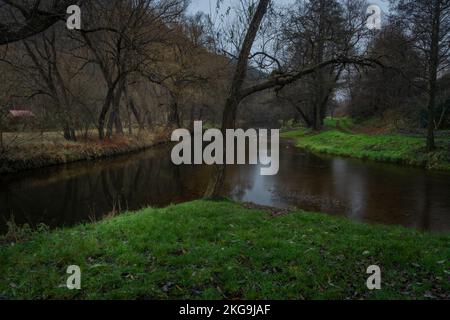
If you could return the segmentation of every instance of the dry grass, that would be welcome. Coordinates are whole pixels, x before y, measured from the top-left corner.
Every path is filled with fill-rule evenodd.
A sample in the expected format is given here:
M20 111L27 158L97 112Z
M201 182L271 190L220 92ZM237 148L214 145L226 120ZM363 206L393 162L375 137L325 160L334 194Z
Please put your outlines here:
M86 136L80 136L77 142L66 141L61 133L57 132L37 133L4 133L3 137L6 150L2 155L0 152L0 173L12 173L24 170L39 168L48 166L73 162L107 157L141 150L168 141L170 136L167 128L158 128L153 131L142 131L138 134L133 135L127 134L121 136L117 136L101 141L95 136L96 132L92 131Z

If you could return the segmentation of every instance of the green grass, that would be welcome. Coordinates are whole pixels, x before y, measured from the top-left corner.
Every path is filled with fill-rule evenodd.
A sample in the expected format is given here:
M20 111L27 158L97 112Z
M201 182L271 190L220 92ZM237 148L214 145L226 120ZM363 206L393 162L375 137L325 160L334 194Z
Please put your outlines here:
M351 130L355 125L355 123L353 119L349 117L333 118L327 117L324 121L324 126L330 128L337 128L345 131L347 130Z
M449 266L450 252L450 236L425 234L398 227L369 226L319 214L300 212L274 217L268 212L243 208L241 205L230 202L197 201L163 209L146 209L133 214L127 214L101 222L73 228L35 234L25 241L0 247L0 294L3 298L36 299L142 299L146 298L157 299L358 299L399 299L450 298ZM67 278L66 269L70 265L80 265L82 272L82 290L70 291L64 287ZM375 264L382 268L382 291L369 291L365 284L367 279L366 268Z
M356 134L340 129L331 129L318 133L313 133L306 129L302 129L282 134L282 137L296 140L296 146L315 152L362 159L403 164L422 167L429 169L446 170L450 170L450 138L438 139L437 142L439 149L435 152L429 154L424 151L425 139L423 138L392 134L378 135ZM344 121L344 129L349 130L350 124Z

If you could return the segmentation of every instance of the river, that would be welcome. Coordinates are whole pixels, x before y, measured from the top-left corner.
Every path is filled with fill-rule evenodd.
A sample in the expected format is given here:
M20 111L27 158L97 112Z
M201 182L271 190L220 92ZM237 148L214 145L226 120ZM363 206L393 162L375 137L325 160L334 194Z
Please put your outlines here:
M288 208L296 208L342 216L361 222L391 225L400 225L421 230L441 232L450 232L450 173L432 172L421 169L328 156L318 156L294 147L289 143L283 142L280 151L280 173L275 176L261 176L259 166L231 166L228 171L225 189L225 194L237 201L252 202L261 205ZM170 160L170 145L158 147L139 153L93 162L83 162L8 175L0 177L0 232L6 232L6 222L13 214L16 224L28 223L34 226L42 222L52 227L70 226L85 222L98 220L113 211L134 210L149 206L162 207L172 203L178 203L201 198L211 170L206 166L174 166Z

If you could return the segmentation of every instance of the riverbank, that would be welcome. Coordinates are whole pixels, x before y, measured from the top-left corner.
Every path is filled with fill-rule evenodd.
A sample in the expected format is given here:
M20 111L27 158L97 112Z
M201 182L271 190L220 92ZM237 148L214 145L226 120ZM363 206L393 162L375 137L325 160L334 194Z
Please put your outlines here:
M294 140L297 146L308 150L312 152L383 162L387 162L420 167L433 170L450 170L450 137L438 138L436 141L438 149L432 153L427 153L424 148L425 144L425 138L419 137L396 134L365 134L352 132L346 127L344 128L329 128L319 133L315 133L306 129L299 129L283 133L281 137Z
M126 214L94 224L89 224L73 228L33 234L16 243L4 242L0 249L0 297L7 299L450 299L449 267L450 253L450 237L421 233L399 227L370 226L324 215L302 212L280 212L225 202L196 201L162 209L144 209L135 213ZM366 288L367 267L378 264L382 270L382 290L372 292ZM70 291L65 286L67 278L66 270L69 265L79 265L82 273L81 290Z
M16 173L22 171L82 161L86 161L105 158L140 151L169 141L170 135L167 130L160 129L153 132L144 131L137 135L132 135L116 136L112 138L101 141L95 138L87 139L81 139L77 142L70 142L63 139L61 135L57 134L46 134L42 137L36 136L25 137L26 134L21 134L22 136L10 138L18 140L17 146L11 147L4 154L0 154L0 174L11 173Z

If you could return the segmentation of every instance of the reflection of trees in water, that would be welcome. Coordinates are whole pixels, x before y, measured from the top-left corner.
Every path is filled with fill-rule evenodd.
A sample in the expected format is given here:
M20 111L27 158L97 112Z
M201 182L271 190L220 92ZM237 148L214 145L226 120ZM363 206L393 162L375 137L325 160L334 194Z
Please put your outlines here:
M51 177L51 169L47 175L37 174L34 179L32 174L23 178L28 182L11 180L10 183L2 184L0 191L0 214L5 220L13 212L17 223L29 223L33 225L43 222L52 226L69 225L88 220L94 216L98 218L112 211L113 207L117 210L134 210L148 205L157 206L163 206L175 201L184 201L184 188L182 170L170 162L168 148L129 156L129 159L123 158L91 164L86 162L79 175L75 175L69 166L70 175L62 170L56 170ZM63 176L61 180L56 179L58 175ZM79 163L75 167L80 168ZM5 226L2 220L0 223Z
M272 179L275 186L272 191L278 202L285 203L291 206L298 207L307 210L325 212L335 214L342 214L348 211L347 203L342 199L336 195L335 184L333 173L332 159L327 157L318 157L312 154L299 150L284 146L286 150L281 154L280 163L280 168L288 168L285 170L281 169L278 175Z
M274 191L279 199L284 202L288 203L292 206L300 208L304 210L312 211L317 212L323 212L333 214L337 214L341 215L349 210L347 206L339 200L333 197L325 197L322 195L317 195L309 193L309 191L294 191L289 188L281 188Z
M242 174L238 167L231 167L227 172L226 180L224 188L224 192L230 195L231 198L237 201L242 201L247 193L251 190L254 186L253 180L249 179L248 171Z
M366 221L401 224L427 230L446 230L450 228L448 216L449 200L448 195L449 181L447 177L399 167L349 161L336 158L318 158L288 149L280 158L280 172L277 176L260 178L258 166L229 166L223 194L238 200L247 200L266 205L270 201L275 206L296 206L307 210L341 214L358 209ZM43 222L52 226L70 225L89 220L93 217L99 218L115 209L134 210L149 206L166 206L167 204L193 200L201 197L207 183L211 168L204 166L174 166L170 159L170 148L167 147L99 162L75 164L62 168L45 169L0 179L0 230L5 227L4 221L13 213L18 224Z
M150 157L132 163L119 169L106 169L101 172L102 187L101 190L95 190L95 194L104 193L102 197L110 207L114 206L118 210L134 210L147 205L164 205L168 203L175 197L182 192L182 185L180 177L179 168L175 166L165 157ZM105 203L96 210L104 213ZM98 196L92 200L98 199Z
M431 204L431 196L433 193L433 184L429 183L428 179L424 179L423 187L422 202L422 206L421 219L419 219L421 225L417 227L421 229L422 230L429 230L431 225L431 209L432 211Z

